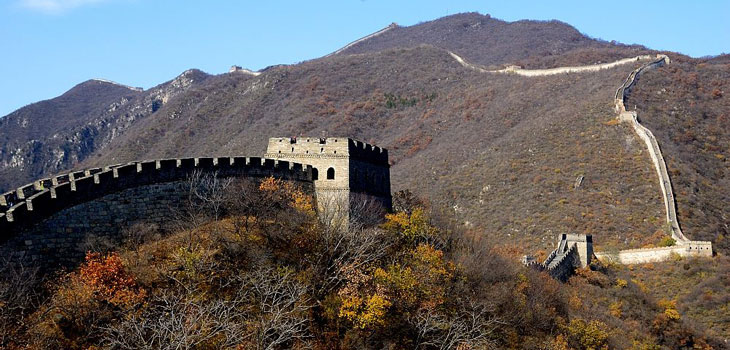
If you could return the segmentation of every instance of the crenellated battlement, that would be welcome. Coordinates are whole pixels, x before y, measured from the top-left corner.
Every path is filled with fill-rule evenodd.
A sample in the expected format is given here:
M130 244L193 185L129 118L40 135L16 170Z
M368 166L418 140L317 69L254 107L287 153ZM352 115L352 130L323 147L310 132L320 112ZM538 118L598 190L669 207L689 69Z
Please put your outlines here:
M299 137L295 138L270 138L265 156L269 158L292 160L313 166L314 183L321 214L343 223L349 222L349 216L351 205L361 206L365 199L376 201L386 208L391 208L390 177L388 154L386 149L349 138L343 137L322 138L316 137ZM332 208L336 208L335 212L329 212Z
M269 158L300 158L304 159L309 158L348 158L383 166L388 166L388 153L387 149L372 145L356 140L348 138L291 137L293 138L270 138L265 156Z
M91 201L109 194L140 186L185 180L191 173L197 170L205 172L215 173L223 177L266 177L271 176L297 182L312 182L312 166L282 160L268 159L257 157L225 157L223 158L190 158L168 159L135 162L107 167L84 170L42 179L0 195L0 242L4 242L13 234L43 220L60 211L78 204Z
M359 141L351 139L348 139L349 154L355 159L381 165L388 166L388 153L387 149L382 148Z
M552 277L561 281L566 281L574 272L575 268L584 268L589 265L593 256L593 250L592 235L562 234L559 236L558 247L552 251L542 263L538 262L533 258L529 256L525 256L522 261L528 267L547 272Z
M320 217L325 222L337 222L338 227L348 227L350 209L373 205L390 206L390 179L387 150L347 138L271 138L267 157L217 157L179 158L139 161L71 172L41 179L0 195L0 255L9 254L19 255L20 259L47 263L49 267L61 264L73 264L83 257L88 239L108 239L119 242L125 229L138 222L157 226L164 230L175 229L169 227L171 220L188 199L187 180L193 173L213 174L223 178L261 178L270 177L299 183L305 192L314 195ZM361 215L353 220L362 219Z

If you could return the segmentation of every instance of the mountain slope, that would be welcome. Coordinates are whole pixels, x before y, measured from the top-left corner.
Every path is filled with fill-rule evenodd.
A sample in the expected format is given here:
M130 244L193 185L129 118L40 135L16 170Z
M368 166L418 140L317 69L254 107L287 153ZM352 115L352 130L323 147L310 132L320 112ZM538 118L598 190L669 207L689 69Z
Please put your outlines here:
M706 61L691 59L679 56L669 65L643 75L629 96L627 107L636 108L643 123L654 132L665 156L676 195L679 220L685 231L690 232L694 239L714 240L717 251L730 252L730 209L727 205L730 201L730 116L730 63L721 57Z
M479 74L461 66L445 50L426 46L409 49L397 49L368 54L335 56L296 65L273 68L252 79L233 74L212 77L161 108L154 117L139 122L82 165L97 166L143 158L207 155L262 155L268 137L279 135L346 135L388 147L393 161L392 178L395 190L409 188L429 199L468 228L526 242L521 249L550 248L558 231L595 233L603 245L639 246L653 243L651 235L661 229L661 200L649 159L628 128L605 124L613 118L612 95L616 85L635 66L629 65L596 73L530 78L499 74ZM579 189L572 188L577 176L587 179Z
M279 135L346 135L391 148L394 189L412 188L433 201L445 216L457 218L461 226L522 242L522 250L549 249L557 232L581 232L597 234L599 244L611 247L635 247L654 244L663 236L661 200L649 160L630 130L612 124L611 94L633 67L628 65L598 72L529 78L506 75L482 74L460 66L445 49L453 50L475 63L492 64L512 59L530 67L567 65L610 60L619 54L623 58L646 50L592 40L563 23L524 21L509 23L476 14L461 14L406 28L395 28L353 45L339 54L294 65L270 67L257 76L236 73L211 76L192 70L169 82L137 94L124 103L99 101L97 118L55 136L46 132L40 142L43 147L18 147L8 141L4 145L0 184L7 188L62 169L100 166L138 159L183 156L262 155L268 137ZM16 135L16 143L39 144L38 140ZM388 49L389 45L411 46Z
M200 71L190 70L175 79L144 92L140 90L101 80L90 80L80 84L58 97L26 106L0 119L0 191L4 191L14 186L73 167L103 147L130 126L139 120L153 114L156 110L181 92L206 79L208 75Z
M643 47L618 45L589 38L568 24L558 21L539 21L525 20L508 22L476 13L466 13L448 16L411 26L391 28L381 34L354 44L336 54L343 55L380 51L386 49L410 47L426 44L446 49L455 52L471 62L487 66L520 63L525 66L536 66L529 59L535 57L561 56L573 50L580 52L573 60L583 64L594 63L593 60L609 60L637 55L649 51ZM602 54L596 55L596 50Z

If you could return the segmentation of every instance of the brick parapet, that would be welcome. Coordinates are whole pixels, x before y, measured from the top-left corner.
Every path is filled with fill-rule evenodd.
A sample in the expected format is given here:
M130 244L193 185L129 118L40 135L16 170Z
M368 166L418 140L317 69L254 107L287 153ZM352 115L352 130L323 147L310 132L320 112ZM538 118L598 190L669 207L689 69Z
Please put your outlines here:
M75 172L37 181L0 196L0 238L0 242L6 241L14 234L36 224L55 213L78 204L94 200L108 194L139 186L183 180L194 171L215 172L222 177L263 177L272 176L288 180L312 183L311 166L287 161L254 157L226 157L224 158L189 158L156 160L130 163Z

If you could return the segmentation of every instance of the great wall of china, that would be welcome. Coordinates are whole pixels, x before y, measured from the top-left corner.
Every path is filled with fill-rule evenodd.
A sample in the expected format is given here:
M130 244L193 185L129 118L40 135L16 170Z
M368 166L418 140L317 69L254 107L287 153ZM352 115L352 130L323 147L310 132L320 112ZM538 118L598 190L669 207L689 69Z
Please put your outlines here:
M227 157L223 158L194 158L170 159L136 162L69 173L39 180L10 192L0 195L0 253L4 256L15 255L19 258L51 264L71 264L83 256L85 248L84 243L91 237L119 238L124 227L138 221L163 227L173 215L172 211L187 197L186 181L193 172L209 173L224 177L262 178L271 176L299 183L307 190L313 193L312 167L297 163L252 157Z
M198 158L170 159L130 163L76 172L39 180L0 196L0 250L19 252L33 258L44 256L50 251L84 253L78 247L78 240L90 230L102 234L119 234L119 223L142 217L163 222L172 207L170 203L180 200L181 184L193 171L214 172L222 176L239 177L275 177L300 182L314 192L317 171L312 166L287 161L254 157L227 157L223 158ZM674 195L664 159L656 139L649 129L640 124L635 111L627 111L624 104L626 97L643 71L670 63L666 55L646 55L627 58L608 63L582 66L531 70L513 66L498 70L491 70L469 63L455 53L447 51L462 66L482 73L499 74L512 74L529 77L592 72L646 60L651 61L632 71L615 93L615 107L620 121L629 123L635 132L644 142L657 172L665 206L667 224L677 245L669 247L632 249L615 252L593 252L591 236L562 235L558 246L543 263L525 262L563 280L574 266L586 266L592 257L627 264L669 260L673 255L686 256L712 256L711 242L689 240L683 235L677 217ZM358 43L397 27L394 23L384 29L355 41L329 55L337 54ZM99 225L87 222L89 218L103 223ZM14 235L22 230L29 230L30 234Z
M669 247L622 250L615 253L595 253L598 258L624 263L639 263L668 260L674 254L681 256L697 255L702 256L712 256L712 243L708 241L693 241L686 238L681 229L676 212L676 204L671 181L664 158L656 138L650 130L639 123L636 111L626 111L625 102L627 96L641 74L646 71L670 63L669 57L665 55L657 55L656 59L632 71L622 84L617 90L615 96L615 108L620 121L629 123L639 138L643 140L646 145L656 171L665 207L667 225L671 231L671 235L677 245Z
M270 138L266 158L256 157L190 158L154 160L121 164L75 172L42 179L0 195L0 257L12 256L22 261L36 262L45 266L72 265L82 258L90 240L103 240L114 243L122 242L123 231L135 224L154 225L164 230L173 229L174 219L187 202L193 175L209 174L221 178L248 178L259 179L270 177L295 182L315 199L321 219L333 227L343 227L366 216L351 217L350 210L363 204L380 205L387 210L391 209L389 161L386 149L348 138Z
M647 70L661 66L670 62L669 57L662 54L652 55L644 55L623 59L608 63L571 67L561 67L546 69L524 69L520 67L512 66L498 70L488 70L480 66L470 63L451 51L446 51L462 66L482 73L501 74L512 74L528 77L546 76L564 74L594 72L640 61L651 61L632 71L617 90L615 96L615 107L619 121L630 123L637 136L645 143L651 159L656 171L665 207L666 221L676 245L667 247L631 249L614 252L598 252L594 253L598 259L626 264L634 264L669 260L675 254L681 256L712 256L712 243L708 241L693 241L686 238L681 230L676 213L676 205L671 182L664 159L656 139L650 130L639 123L636 111L627 111L624 104L627 96L641 74ZM541 268L550 271L551 261L551 254Z
M351 42L339 49L323 57L327 57L331 56L336 55L359 43L380 35L395 28L399 27L397 23L394 22L382 29L373 33Z

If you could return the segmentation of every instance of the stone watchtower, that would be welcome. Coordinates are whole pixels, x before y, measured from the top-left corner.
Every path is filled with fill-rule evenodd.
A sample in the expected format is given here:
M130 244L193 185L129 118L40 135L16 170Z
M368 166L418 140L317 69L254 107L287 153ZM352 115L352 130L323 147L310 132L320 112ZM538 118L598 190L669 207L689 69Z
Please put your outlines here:
M583 268L587 267L590 263L594 255L593 248L592 235L574 234L561 234L561 244L564 240L568 245L575 244L576 246L576 250L580 267Z
M345 137L339 138L300 137L298 138L270 138L265 156L267 158L291 161L312 166L315 191L320 214L325 222L335 222L348 223L355 211L362 211L375 204L389 210L392 205L390 182L390 174L387 150Z

